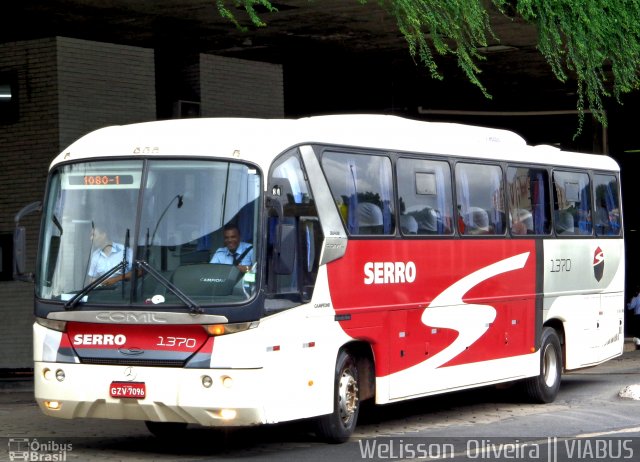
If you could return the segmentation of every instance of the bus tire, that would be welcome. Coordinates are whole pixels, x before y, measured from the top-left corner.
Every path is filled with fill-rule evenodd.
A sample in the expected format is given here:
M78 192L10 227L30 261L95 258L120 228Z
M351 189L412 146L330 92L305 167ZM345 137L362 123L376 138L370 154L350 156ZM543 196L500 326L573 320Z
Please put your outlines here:
M180 437L186 432L187 423L175 422L165 422L145 421L145 424L148 430L156 437L166 441L170 441Z
M524 383L526 392L529 399L534 402L541 403L549 403L554 401L557 396L560 386L562 370L562 349L559 337L555 329L548 327L544 327L542 333L540 353L540 375L527 379Z
M334 411L330 414L318 417L316 423L316 433L321 440L330 443L342 443L348 440L353 433L356 425L360 407L359 392L359 375L355 359L347 352L343 350L339 354L336 362L334 392Z

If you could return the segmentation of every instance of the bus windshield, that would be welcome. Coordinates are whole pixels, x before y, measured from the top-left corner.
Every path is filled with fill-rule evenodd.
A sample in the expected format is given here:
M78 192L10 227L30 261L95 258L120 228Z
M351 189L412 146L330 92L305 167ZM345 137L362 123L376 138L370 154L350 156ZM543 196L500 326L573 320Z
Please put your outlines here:
M42 299L58 301L67 309L88 303L123 305L137 304L205 306L245 301L255 293L258 218L261 183L257 168L246 164L220 161L154 160L95 161L62 165L51 173L44 212L36 295Z

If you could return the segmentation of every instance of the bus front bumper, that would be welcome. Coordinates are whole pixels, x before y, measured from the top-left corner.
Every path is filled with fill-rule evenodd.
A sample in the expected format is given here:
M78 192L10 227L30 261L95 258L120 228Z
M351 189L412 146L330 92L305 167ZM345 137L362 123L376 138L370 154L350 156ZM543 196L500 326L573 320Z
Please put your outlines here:
M118 366L36 362L34 369L35 400L46 415L65 419L84 418L97 418L191 423L206 426L245 426L269 423L265 417L263 394L260 389L262 369L178 369L162 367ZM112 388L127 388L131 386L139 393L144 389L144 397L113 397Z

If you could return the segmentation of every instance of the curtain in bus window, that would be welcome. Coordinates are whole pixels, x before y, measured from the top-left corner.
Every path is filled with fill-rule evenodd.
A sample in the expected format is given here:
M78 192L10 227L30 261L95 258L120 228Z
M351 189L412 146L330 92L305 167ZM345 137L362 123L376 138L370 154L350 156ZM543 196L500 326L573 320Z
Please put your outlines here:
M58 180L56 189L52 186L51 197L56 197L54 191L59 194L58 200L53 203L53 210L51 215L54 226L46 226L47 232L43 241L43 251L47 258L48 263L45 271L42 272L43 276L42 286L52 288L54 292L41 293L42 296L49 297L54 293L62 291L57 287L65 287L65 278L74 277L72 284L66 284L71 287L82 287L85 283L89 260L87 260L86 268L78 272L73 270L73 265L64 263L71 263L74 255L70 250L74 248L73 244L64 246L62 240L71 238L71 242L84 242L89 237L75 235L78 227L73 221L71 226L67 226L62 214L65 209L66 203L67 191L58 189L61 184ZM66 227L67 231L66 235L62 232ZM56 272L56 267L62 269ZM58 221L54 222L53 217ZM59 180L59 176L54 177Z
M436 200L438 209L437 230L437 234L445 234L445 214L448 209L447 203L446 201L447 193L445 189L445 179L443 169L441 165L435 164L436 188L437 197Z
M315 254L314 242L312 238L312 226L313 226L311 222L304 223L305 243L306 258L305 260L306 266L305 270L308 272L312 271Z
M354 234L359 234L358 217L357 179L357 171L355 161L351 160L348 160L346 173L347 177L348 201L347 225L349 233Z
M390 181L392 177L389 162L384 158L380 158L379 171L379 175L380 183L379 183L382 205L383 227L383 234L390 234L392 231L392 210L390 205L392 197L391 186Z
M459 216L458 221L461 226L465 223L460 217L466 217L469 213L471 206L470 202L469 183L469 179L465 168L459 165L457 169L458 203L458 212ZM466 224L470 226L476 226L471 222ZM459 230L464 233L464 229ZM472 216L470 220L473 220Z
M581 175L580 178L581 199L579 204L578 227L580 234L591 234L592 229L590 199L590 193L588 177L585 175Z
M280 178L284 178L288 179L291 188L291 192L293 196L294 202L299 204L303 202L303 191L299 182L298 174L301 170L299 162L296 158L290 158L279 166L274 171L274 176Z
M211 233L210 231L215 228L211 214L205 214L202 218L202 223L198 232L199 237L197 239L196 251L201 252L210 251L213 245ZM203 186L200 186L207 189L200 191L201 197L213 197L211 191L209 190L211 181L208 181L208 176L206 172L200 172L196 177L196 183Z
M531 192L533 204L533 210L534 232L536 234L546 234L545 223L545 205L546 203L544 175L540 172L530 171Z
M610 183L606 183L605 196L606 205L610 228L609 229L608 234L613 235L619 234L620 228L619 220L616 219L615 214L618 207L617 201Z
M237 223L241 232L241 239L245 242L253 242L253 229L255 209L255 203L256 202L252 201L243 206L238 213Z
M491 180L493 188L491 192L493 197L492 223L494 224L493 233L498 234L503 234L506 217L504 215L504 208L501 184L501 177L498 170L491 168L490 175L491 173Z

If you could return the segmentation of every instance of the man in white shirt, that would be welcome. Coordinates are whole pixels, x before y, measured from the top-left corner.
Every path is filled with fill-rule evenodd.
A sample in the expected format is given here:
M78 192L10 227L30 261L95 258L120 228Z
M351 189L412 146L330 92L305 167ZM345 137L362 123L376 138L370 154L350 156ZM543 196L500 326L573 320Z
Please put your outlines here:
M89 267L88 274L91 283L99 277L123 261L124 251L124 245L116 243L111 240L104 226L95 226L92 230L92 244L95 249L92 254ZM133 260L131 248L127 249L127 270L125 275L121 268L111 277L101 284L108 286L124 279L129 278Z

